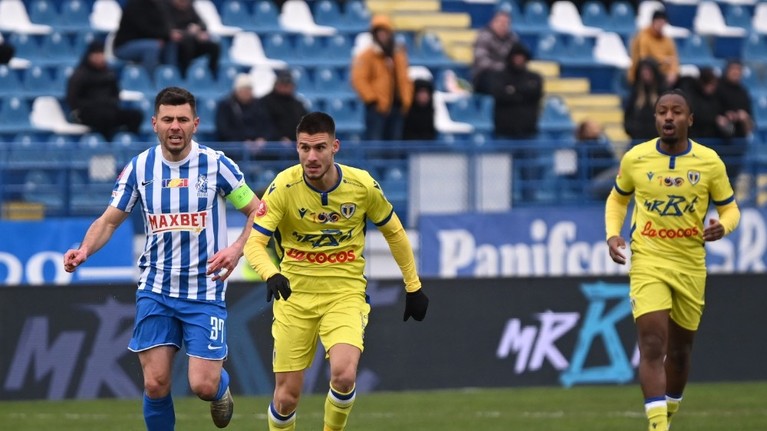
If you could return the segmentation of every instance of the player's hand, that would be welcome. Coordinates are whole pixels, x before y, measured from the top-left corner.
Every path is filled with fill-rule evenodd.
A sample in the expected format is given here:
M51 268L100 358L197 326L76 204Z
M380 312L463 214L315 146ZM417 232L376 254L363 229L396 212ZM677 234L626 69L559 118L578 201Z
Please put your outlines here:
M704 241L715 241L721 239L724 235L725 231L723 226L718 220L714 219L709 219L709 226L706 227L703 232L703 237Z
M205 275L210 275L214 274L211 281L225 281L233 272L237 265L242 254L241 250L235 247L230 246L219 251L212 256L208 261L208 269Z
M267 286L267 296L266 298L267 302L271 302L272 297L276 300L282 299L287 300L291 294L290 282L286 277L279 273L277 273L269 278L266 282Z
M403 321L407 321L411 316L417 321L422 321L425 317L430 299L425 294L422 288L414 292L408 292L406 295L406 301Z
M608 239L607 242L609 249L609 254L612 260L617 263L622 265L626 263L626 256L620 251L626 248L626 243L624 239L620 236L613 236Z
M65 271L70 273L74 272L79 265L83 263L87 260L87 254L85 250L79 249L70 249L65 253L64 258L64 265Z

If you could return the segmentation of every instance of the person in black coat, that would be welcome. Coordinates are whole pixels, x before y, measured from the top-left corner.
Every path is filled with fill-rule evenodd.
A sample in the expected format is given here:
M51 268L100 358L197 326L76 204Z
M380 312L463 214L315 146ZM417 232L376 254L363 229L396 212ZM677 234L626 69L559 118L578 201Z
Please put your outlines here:
M640 60L637 66L633 85L624 105L624 131L635 141L644 141L657 137L658 133L655 124L655 103L661 93L666 91L665 79L661 73L657 61L650 57Z
M263 104L271 121L273 133L269 140L273 141L294 142L296 133L296 127L303 116L308 113L303 103L295 97L295 91L296 87L290 70L279 70L277 74L273 89L270 93L261 98Z
M143 66L152 78L155 68L161 64L176 64L176 50L169 47L169 43L175 38L177 42L180 36L172 31L168 8L165 0L127 0L123 7L120 23L113 42L113 50L115 57L126 61L137 62Z
M543 81L541 75L528 69L527 64L531 58L530 52L524 45L517 43L510 49L506 62L506 68L500 75L496 87L492 92L495 100L494 121L496 138L519 139L527 139L534 138L538 131L538 121L541 101L543 96Z
M67 86L66 100L70 110L70 116L73 121L89 126L95 131L101 133L107 140L111 140L115 133L121 130L138 133L143 119L143 114L140 110L123 107L119 98L119 88L117 75L107 64L104 53L104 44L98 40L89 44L79 64L73 72L68 81Z
M739 60L731 60L727 63L717 88L717 94L725 112L725 116L733 123L734 129L732 136L736 138L743 138L749 136L753 128L752 101L748 89L742 84L743 66Z
M414 94L413 103L405 118L403 130L403 140L422 140L426 141L435 139L437 135L434 120L435 113L433 95L434 90L432 82L418 78L414 83Z
M232 92L218 101L215 120L217 140L224 142L238 142L244 144L244 148L239 148L232 152L231 156L237 160L243 160L236 154L241 154L243 149L252 155L259 153L266 145L267 140L273 135L270 119L262 104L253 94L253 86L250 76L246 74L240 74L235 78Z
M201 56L207 56L209 68L214 78L217 77L220 53L220 44L214 40L208 32L205 24L194 8L191 0L170 0L171 9L170 16L174 44L177 48L177 64L181 75L185 80L187 70L194 59Z

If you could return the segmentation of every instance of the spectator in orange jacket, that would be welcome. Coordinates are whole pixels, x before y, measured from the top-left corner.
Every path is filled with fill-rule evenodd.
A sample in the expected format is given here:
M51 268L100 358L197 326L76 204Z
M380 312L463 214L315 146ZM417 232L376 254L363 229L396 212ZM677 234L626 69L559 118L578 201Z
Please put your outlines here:
M632 40L631 45L631 56L632 64L628 71L627 78L630 84L633 84L636 74L636 70L641 60L645 58L650 57L657 61L660 71L666 79L666 83L669 88L673 87L679 75L680 64L675 42L671 37L664 35L663 30L664 26L669 22L666 13L662 10L658 10L653 13L651 25L639 31Z
M400 140L402 136L404 117L411 105L413 96L413 84L408 75L408 57L404 47L398 45L395 41L393 25L387 16L377 15L372 18L370 27L373 43L355 57L351 70L351 83L366 107L366 129L364 138L368 140Z

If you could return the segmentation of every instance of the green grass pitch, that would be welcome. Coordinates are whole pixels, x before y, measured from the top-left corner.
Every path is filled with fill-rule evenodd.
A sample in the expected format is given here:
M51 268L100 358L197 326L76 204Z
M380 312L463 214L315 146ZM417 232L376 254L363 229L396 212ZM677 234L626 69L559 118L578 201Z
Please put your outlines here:
M570 388L533 388L477 389L359 394L347 427L348 431L411 431L521 430L532 431L615 431L646 430L641 396L637 385L619 386L589 386ZM140 400L108 400L0 402L0 429L17 431L36 430L104 430L115 431L144 429ZM689 384L681 410L674 422L673 431L763 431L767 429L767 382L743 383ZM235 397L235 415L227 430L267 430L265 413L270 399L266 397ZM193 398L175 399L178 431L217 430L210 420L207 403ZM303 398L298 414L298 430L322 430L323 396L312 395Z

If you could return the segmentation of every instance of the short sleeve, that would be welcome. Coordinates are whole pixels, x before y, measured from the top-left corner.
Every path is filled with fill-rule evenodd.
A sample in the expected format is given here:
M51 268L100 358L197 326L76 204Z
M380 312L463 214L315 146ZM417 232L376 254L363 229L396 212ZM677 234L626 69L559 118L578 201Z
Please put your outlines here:
M116 179L112 192L110 201L110 205L124 212L131 212L139 196L138 191L138 187L135 167L136 163L136 158L126 165Z

